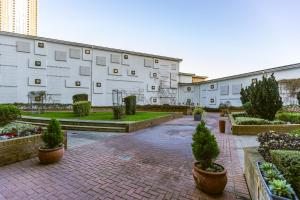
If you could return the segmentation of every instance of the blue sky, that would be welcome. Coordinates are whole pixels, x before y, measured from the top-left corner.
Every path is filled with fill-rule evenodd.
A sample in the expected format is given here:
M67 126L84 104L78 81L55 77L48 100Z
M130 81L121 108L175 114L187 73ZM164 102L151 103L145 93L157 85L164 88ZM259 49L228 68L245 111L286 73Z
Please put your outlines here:
M299 10L300 4L299 0L200 0L119 0L39 0L39 19L38 34L41 36L86 43L110 47L130 50L181 58L184 59L180 66L180 71L191 72L201 75L206 75L210 78L214 78L300 62L300 14Z

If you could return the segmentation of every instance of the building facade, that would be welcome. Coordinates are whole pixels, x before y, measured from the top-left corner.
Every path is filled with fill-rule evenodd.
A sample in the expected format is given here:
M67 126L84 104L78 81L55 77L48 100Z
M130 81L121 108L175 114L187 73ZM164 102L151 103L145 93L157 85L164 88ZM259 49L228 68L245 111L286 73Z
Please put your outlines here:
M279 67L256 71L232 76L215 79L210 80L199 83L179 83L179 94L178 101L180 105L192 105L206 107L211 107L215 108L224 103L234 106L241 106L240 95L241 88L244 88L248 86L252 83L262 79L263 76L270 76L272 73L279 82L279 91L283 101L284 105L297 104L298 102L295 95L287 89L286 85L280 82L287 82L283 80L296 80L300 78L300 64L293 64ZM297 90L299 91L299 87Z
M0 0L0 31L4 31L24 34L28 35L32 35L36 36L37 34L37 17L38 9L37 0Z
M142 53L109 48L45 38L37 37L5 32L0 32L0 103L29 103L28 96L31 91L45 91L47 95L46 98L46 103L57 103L68 104L72 103L72 97L74 94L87 93L93 106L112 106L112 91L117 90L121 91L124 97L130 95L137 95L137 104L169 104L173 105L177 104L179 76L178 78L180 59Z

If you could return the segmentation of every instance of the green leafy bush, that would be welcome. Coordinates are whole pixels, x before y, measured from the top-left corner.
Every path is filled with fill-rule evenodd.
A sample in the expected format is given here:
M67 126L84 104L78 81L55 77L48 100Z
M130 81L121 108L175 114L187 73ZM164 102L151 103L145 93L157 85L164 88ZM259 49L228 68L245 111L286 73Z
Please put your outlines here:
M113 107L113 115L114 119L122 119L124 116L124 107L122 106L117 106Z
M198 115L202 115L204 111L201 107L195 107L193 111L193 115L200 114Z
M45 143L45 147L49 149L53 149L58 147L62 145L64 138L63 132L62 132L60 123L56 119L52 119L49 123L47 127L47 131L46 132L42 134L42 139L44 142Z
M3 126L17 119L21 116L21 112L19 108L13 105L0 105L0 126Z
M288 112L281 112L276 114L276 118L282 121L289 122L293 124L300 124L300 113Z
M292 194L291 190L292 191L290 184L287 183L286 180L280 180L276 179L272 181L270 181L269 186L272 193L276 195L281 197L285 197L291 199L293 198Z
M243 105L248 102L250 101L250 91L248 87L244 88L242 88L240 92L240 99L242 103L242 105Z
M292 131L289 133L293 136L300 137L300 129L297 129Z
M124 100L125 102L125 106L126 114L129 115L135 115L136 113L136 96L127 96L127 98L126 96Z
M73 94L72 100L73 98L73 103L75 103L81 101L88 101L88 94L75 94L74 96Z
M80 101L73 104L73 113L78 116L82 117L83 116L88 116L90 113L91 107L91 103L88 101Z
M236 117L235 120L236 124L241 125L264 125L281 124L285 124L285 122L277 120L271 121L270 121L263 119L259 118L245 117Z
M213 161L219 154L219 150L217 142L215 137L205 125L204 121L201 121L201 122L197 127L192 139L193 139L192 148L193 154L195 158L200 164L202 169L205 170L208 168L212 168L213 166Z
M251 102L247 102L243 104L243 107L246 113L250 116L254 116L253 110Z
M276 150L275 150L270 151L272 161L283 174L286 179L290 183L297 194L299 197L300 193L300 151L277 150Z

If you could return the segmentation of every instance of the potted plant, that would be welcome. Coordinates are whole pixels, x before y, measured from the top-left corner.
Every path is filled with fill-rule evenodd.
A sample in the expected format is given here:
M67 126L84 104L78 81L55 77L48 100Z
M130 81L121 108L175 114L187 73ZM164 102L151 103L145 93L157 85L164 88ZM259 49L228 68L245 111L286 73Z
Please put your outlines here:
M56 119L52 119L49 123L46 132L42 134L42 139L45 145L39 148L39 151L38 156L41 164L48 164L58 162L63 157L64 151L64 144L63 146L64 137L63 132L62 132L60 123Z
M215 137L205 125L204 121L202 121L197 127L192 139L193 139L192 148L193 154L196 160L193 166L193 176L195 181L198 188L207 193L212 194L217 194L222 193L227 183L227 171L222 165L212 162L219 154L219 148L216 141Z
M197 121L201 121L202 115L204 111L201 107L195 107L193 112L194 120Z

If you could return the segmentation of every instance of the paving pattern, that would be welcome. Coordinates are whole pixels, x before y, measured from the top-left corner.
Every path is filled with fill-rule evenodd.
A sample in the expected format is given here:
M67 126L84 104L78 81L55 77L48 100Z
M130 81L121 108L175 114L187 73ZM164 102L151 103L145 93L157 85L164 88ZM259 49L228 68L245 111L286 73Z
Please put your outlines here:
M209 196L199 191L195 186L191 171L193 160L191 148L191 137L197 124L189 117L177 119L152 128L147 129L124 135L108 138L69 149L61 162L50 165L40 165L36 158L5 166L0 168L0 199L119 199L178 199L182 200L189 199L250 199L236 149L233 136L229 134L222 134L218 132L218 114L207 114L207 125L215 133L221 152L217 162L224 164L228 171L228 183L223 194L216 196Z

